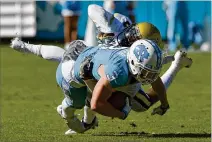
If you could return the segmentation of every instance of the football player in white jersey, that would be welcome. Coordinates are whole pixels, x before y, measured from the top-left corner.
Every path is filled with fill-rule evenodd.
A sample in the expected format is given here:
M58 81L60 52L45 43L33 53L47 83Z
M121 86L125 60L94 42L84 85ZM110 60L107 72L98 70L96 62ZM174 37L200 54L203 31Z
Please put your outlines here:
M114 15L104 10L103 8L97 5L90 5L88 8L88 12L90 17L94 22L96 25L96 26L100 32L98 33L118 33L122 30L124 29L123 23L125 25L127 25L132 24L128 17L125 16L117 13L115 14ZM18 47L17 50L22 50L25 52L30 52L39 56L43 56L41 57L48 60L53 60L59 62L60 62L65 52L66 51L62 48L57 46L51 45L38 45L30 44L23 42L18 38L14 38L12 42L12 47L14 44L14 48L15 50L17 46ZM70 43L69 49L73 48L76 49L73 46L83 45L82 44L86 45L87 44L83 41L81 40L77 40ZM107 25L107 20L110 20L111 17L113 17L113 22L114 21L112 25ZM110 28L111 26L114 27L114 25L118 25L116 26L121 28ZM98 39L102 41L102 37L100 35L96 37L100 37ZM95 15L91 14L91 13L95 12L96 13ZM115 19L115 21L113 16L114 16L118 19ZM96 15L97 19L95 17ZM99 21L97 20L98 18L99 20Z
M145 22L140 23L132 25L132 23L129 18L123 15L117 13L113 14L107 11L102 7L94 4L90 4L88 8L88 14L95 24L99 32L97 33L97 37L100 43L106 45L105 47L113 47L119 45L118 47L130 47L133 42L139 39L149 39L155 41L163 50L163 45L162 38L158 29L153 24ZM51 45L40 45L28 44L24 42L23 42L25 46L25 52L29 51L38 55L41 54L44 59L60 61L65 51L65 50L57 46ZM69 49L74 47L75 46L83 44L86 45L86 43L81 40L77 40L70 43ZM20 41L17 37L15 41ZM81 52L77 52L78 55Z
M147 39L152 40L158 44L161 49L165 48L164 47L164 46L160 32L157 27L152 24L147 22L143 22L135 24L131 22L131 20L127 17L121 14L117 13L113 14L107 11L102 7L98 5L94 4L90 4L88 8L88 15L91 20L95 23L97 30L98 28L97 38L99 42L103 44L107 44L111 46L117 46L117 45L126 47L130 47L136 40L143 39Z
M98 5L94 4L92 4L88 6L88 14L89 18L93 21L97 29L97 38L99 42L104 44L106 43L110 43L112 39L113 41L114 36L116 36L127 27L131 25L132 23L130 19L122 14L116 13L113 14L107 11L102 7Z

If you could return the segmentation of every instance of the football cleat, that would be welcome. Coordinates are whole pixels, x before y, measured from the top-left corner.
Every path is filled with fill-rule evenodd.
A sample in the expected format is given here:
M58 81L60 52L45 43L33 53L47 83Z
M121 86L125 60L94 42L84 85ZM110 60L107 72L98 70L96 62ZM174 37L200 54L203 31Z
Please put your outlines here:
M174 56L174 58L175 60L171 63L174 64L179 67L181 68L186 67L186 68L190 68L193 62L192 59L187 57L187 53L181 50L180 50L176 52Z
M22 41L17 37L11 40L11 46L10 47L20 52L27 52L28 51L26 47L26 43Z
M77 134L77 132L73 131L75 130L70 129L66 131L65 134L66 135L68 136L69 135Z
M78 133L76 132L71 129L70 129L64 133L66 134L64 135L72 135ZM57 107L57 111L59 115L63 118L62 113L62 105L60 105Z
M85 130L84 132L90 129L95 129L95 127L98 127L98 121L97 117L95 117L92 122L91 124L88 124L83 121L83 117L82 120L82 122L84 126ZM74 131L75 130L70 129L64 133L66 134L64 135L72 135L78 133Z
M92 128L93 129L95 129L95 127L98 127L98 121L97 117L94 117L93 122L92 120L91 124L88 124L83 121L83 117L82 120L82 122L85 128L85 132L86 131Z

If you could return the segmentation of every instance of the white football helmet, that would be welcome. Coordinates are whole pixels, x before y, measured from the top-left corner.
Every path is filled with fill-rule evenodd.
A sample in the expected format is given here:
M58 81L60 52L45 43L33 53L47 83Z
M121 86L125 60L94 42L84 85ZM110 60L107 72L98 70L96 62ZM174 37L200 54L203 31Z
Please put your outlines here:
M149 84L155 81L158 77L162 68L163 56L162 52L157 44L150 40L144 39L140 39L142 40L138 40L132 44L129 50L127 57L130 71L136 79L138 81L142 83L143 84Z

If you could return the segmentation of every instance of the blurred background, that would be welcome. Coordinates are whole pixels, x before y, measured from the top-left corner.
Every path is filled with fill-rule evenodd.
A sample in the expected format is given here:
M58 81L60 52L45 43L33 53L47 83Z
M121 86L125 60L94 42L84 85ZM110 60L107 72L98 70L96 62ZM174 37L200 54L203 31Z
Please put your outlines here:
M95 34L90 34L93 25L89 23L87 11L88 4L96 4L106 7L104 8L113 13L115 12L123 14L129 17L134 22L150 22L156 26L161 32L163 39L167 43L166 46L170 51L174 51L180 47L184 47L191 51L210 51L211 27L211 1L167 1L169 0L161 1L113 1L109 0L104 2L104 1L58 1L0 1L0 42L6 41L17 35L24 38L29 38L29 40L44 41L56 41L64 43L64 47L71 41L75 39L84 39L94 45L96 41L91 41L90 36L91 35L95 36Z

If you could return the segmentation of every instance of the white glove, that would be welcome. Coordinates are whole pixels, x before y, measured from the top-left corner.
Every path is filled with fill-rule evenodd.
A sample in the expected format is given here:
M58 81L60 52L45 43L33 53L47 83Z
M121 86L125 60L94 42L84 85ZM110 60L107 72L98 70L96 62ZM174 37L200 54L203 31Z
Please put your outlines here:
M122 108L122 112L126 115L122 118L123 120L126 119L131 110L131 107L130 102L128 96L126 99L126 103L123 109Z
M160 105L159 107L153 109L152 113L150 114L153 115L157 114L162 116L163 115L164 115L169 108L169 104L167 107L164 107Z

